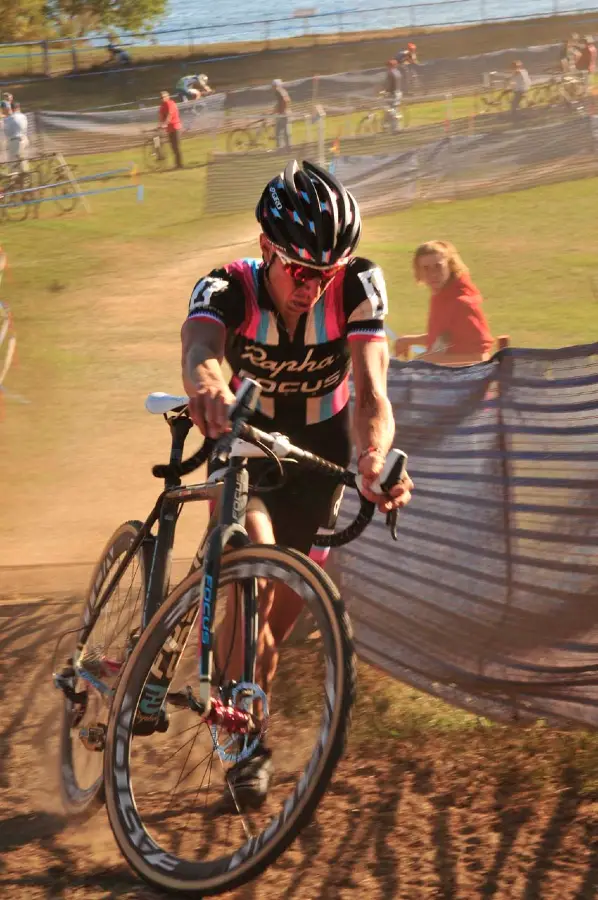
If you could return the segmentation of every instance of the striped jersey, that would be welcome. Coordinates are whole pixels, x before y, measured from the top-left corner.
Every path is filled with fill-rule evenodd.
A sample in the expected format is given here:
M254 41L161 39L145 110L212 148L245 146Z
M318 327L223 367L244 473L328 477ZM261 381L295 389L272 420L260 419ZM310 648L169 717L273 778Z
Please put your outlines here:
M312 309L301 316L291 340L264 284L264 263L256 259L237 260L221 269L214 270L195 285L190 300L188 318L219 322L226 330L225 357L233 372L232 387L234 391L244 376L257 380L262 388L259 411L278 424L289 422L307 425L323 422L343 410L349 399L350 341L386 340L383 324L387 309L386 287L381 269L365 258L354 257L333 279Z

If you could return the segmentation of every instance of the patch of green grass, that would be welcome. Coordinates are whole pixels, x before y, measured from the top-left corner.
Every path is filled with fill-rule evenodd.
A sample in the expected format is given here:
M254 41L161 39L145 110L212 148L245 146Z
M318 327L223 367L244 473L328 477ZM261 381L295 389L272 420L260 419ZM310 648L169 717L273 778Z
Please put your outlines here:
M485 298L485 307L494 335L510 333L514 346L550 347L595 341L598 337L598 302L595 295L598 263L590 245L595 228L595 195L598 179L592 178L453 203L420 205L394 214L367 219L361 250L383 266L389 289L391 326L399 333L425 331L428 302L427 292L415 284L411 266L412 251L422 242L433 239L449 240L456 245Z

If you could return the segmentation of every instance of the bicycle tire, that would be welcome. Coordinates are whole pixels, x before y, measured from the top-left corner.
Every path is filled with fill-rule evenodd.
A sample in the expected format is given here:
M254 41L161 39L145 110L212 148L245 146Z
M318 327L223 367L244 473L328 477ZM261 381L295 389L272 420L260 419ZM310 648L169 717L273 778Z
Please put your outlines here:
M74 195L75 188L68 178L68 173L65 166L59 164L54 170L51 176L51 183L57 185L51 189L52 196L60 211L66 213L73 211L80 199L78 196ZM61 184L64 181L68 183Z
M12 222L22 222L26 220L34 206L31 202L35 197L35 194L28 190L34 186L31 173L24 173L21 177L21 184L16 188L14 184L10 185L10 179L4 181L3 190L9 195L4 199L5 195L3 192L3 209L6 220Z
M363 136L369 136L376 133L376 119L374 113L368 113L358 122L356 130L356 135Z
M76 819L83 819L92 815L104 804L103 775L102 767L98 767L99 775L86 788L82 785L74 761L74 750L80 742L79 733L75 734L85 717L87 709L80 718L80 712L65 694L61 721L59 758L60 764L60 792L63 805L68 815ZM103 588L107 583L120 559L124 556L141 529L143 523L136 521L125 522L115 531L106 545L92 574L77 639L78 643L89 620L97 606ZM141 580L140 592L144 598L147 581L146 575L150 562L154 538L150 536L138 551L137 555ZM134 617L141 624L143 601L135 606L130 620L126 626L130 635ZM95 623L87 640L88 644L94 636ZM71 687L76 690L76 680L73 676ZM114 595L106 603L107 608L113 599ZM101 621L103 609L97 621ZM92 703L92 715L95 710Z
M246 152L255 145L255 139L252 139L250 132L245 129L234 129L229 135L227 141L227 149L229 153Z
M162 890L202 897L234 889L254 878L278 858L310 820L329 783L346 743L355 691L355 663L349 622L335 585L321 569L301 553L271 545L250 545L223 553L220 575L220 585L241 584L256 578L291 583L318 622L325 687L321 715L309 708L312 721L317 722L318 734L308 762L293 789L285 778L281 779L286 799L279 812L260 833L249 838L239 830L243 844L232 852L206 863L206 855L192 849L193 861L184 860L163 849L143 823L133 789L131 773L132 742L138 708L150 670L155 674L157 668L172 683L198 612L201 572L192 574L175 588L142 636L128 662L114 698L108 732L104 762L107 813L117 844L132 869L151 885ZM159 786L149 790L148 819L152 833L156 833ZM175 843L189 822L190 813L183 824L170 821L177 815L168 805L166 827L175 828ZM192 825L192 845L195 849L202 839L201 830ZM155 766L156 748L145 750L145 758ZM208 839L213 845L212 830L219 820L208 819ZM203 800L195 794L195 803L201 815ZM161 785L152 768L154 784ZM206 803L205 814L214 816ZM173 654L178 651L179 657L173 662Z
M155 135L151 135L144 141L143 148L144 163L147 170L152 171L161 171L166 163L166 157L164 151L164 145L162 141L157 139Z

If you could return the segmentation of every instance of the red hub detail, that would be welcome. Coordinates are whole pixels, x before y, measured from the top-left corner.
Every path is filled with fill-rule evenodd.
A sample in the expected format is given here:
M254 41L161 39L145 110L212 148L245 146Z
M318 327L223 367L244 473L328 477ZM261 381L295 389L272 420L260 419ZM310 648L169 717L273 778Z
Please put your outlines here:
M208 724L222 727L230 733L247 734L250 730L252 723L252 719L250 714L237 708L226 705L219 699L213 699L211 706L210 711L206 717Z

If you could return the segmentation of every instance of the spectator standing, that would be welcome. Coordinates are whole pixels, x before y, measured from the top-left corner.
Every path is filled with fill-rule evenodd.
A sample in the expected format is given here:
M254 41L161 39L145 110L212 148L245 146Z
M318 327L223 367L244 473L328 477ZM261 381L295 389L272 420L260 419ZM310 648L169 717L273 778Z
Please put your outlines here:
M160 126L167 133L175 161L175 165L177 169L183 168L180 144L180 138L182 126L178 109L176 102L171 98L169 92L165 90L160 93L162 103L159 108L158 115Z
M473 283L467 268L453 245L444 241L431 241L418 246L413 257L413 269L416 282L425 284L431 291L427 332L422 334L410 334L398 338L395 344L395 355L403 358L412 345L425 345L426 351L421 358L443 365L459 365L472 364L489 358L494 341L482 308L483 299L481 293Z
M11 112L13 111L14 99L13 95L9 92L4 92L2 95L2 102L8 105Z
M385 79L383 93L389 104L389 114L391 118L391 129L394 134L398 131L400 122L400 116L398 111L402 98L402 75L398 63L396 59L390 59L387 64L387 73Z
M26 115L21 111L19 103L13 103L12 112L10 106L3 101L2 105L4 133L6 142L7 158L9 163L17 163L19 171L24 172L29 171L29 165L27 161L27 151L29 146L28 131L28 121Z
M272 86L275 97L274 109L275 121L276 145L278 149L282 148L289 149L291 142L290 122L289 119L291 104L290 96L284 87L283 82L279 79L273 79Z
M584 75L587 87L589 85L590 78L596 69L596 65L597 49L594 40L592 36L586 36L583 40L575 61L575 68Z
M572 70L575 65L575 61L579 51L578 48L579 37L577 34L573 34L561 44L559 59L561 70L566 73Z
M516 119L519 107L531 86L531 80L529 74L522 61L518 60L512 63L513 73L510 82L513 92L513 98L511 104L511 116Z

